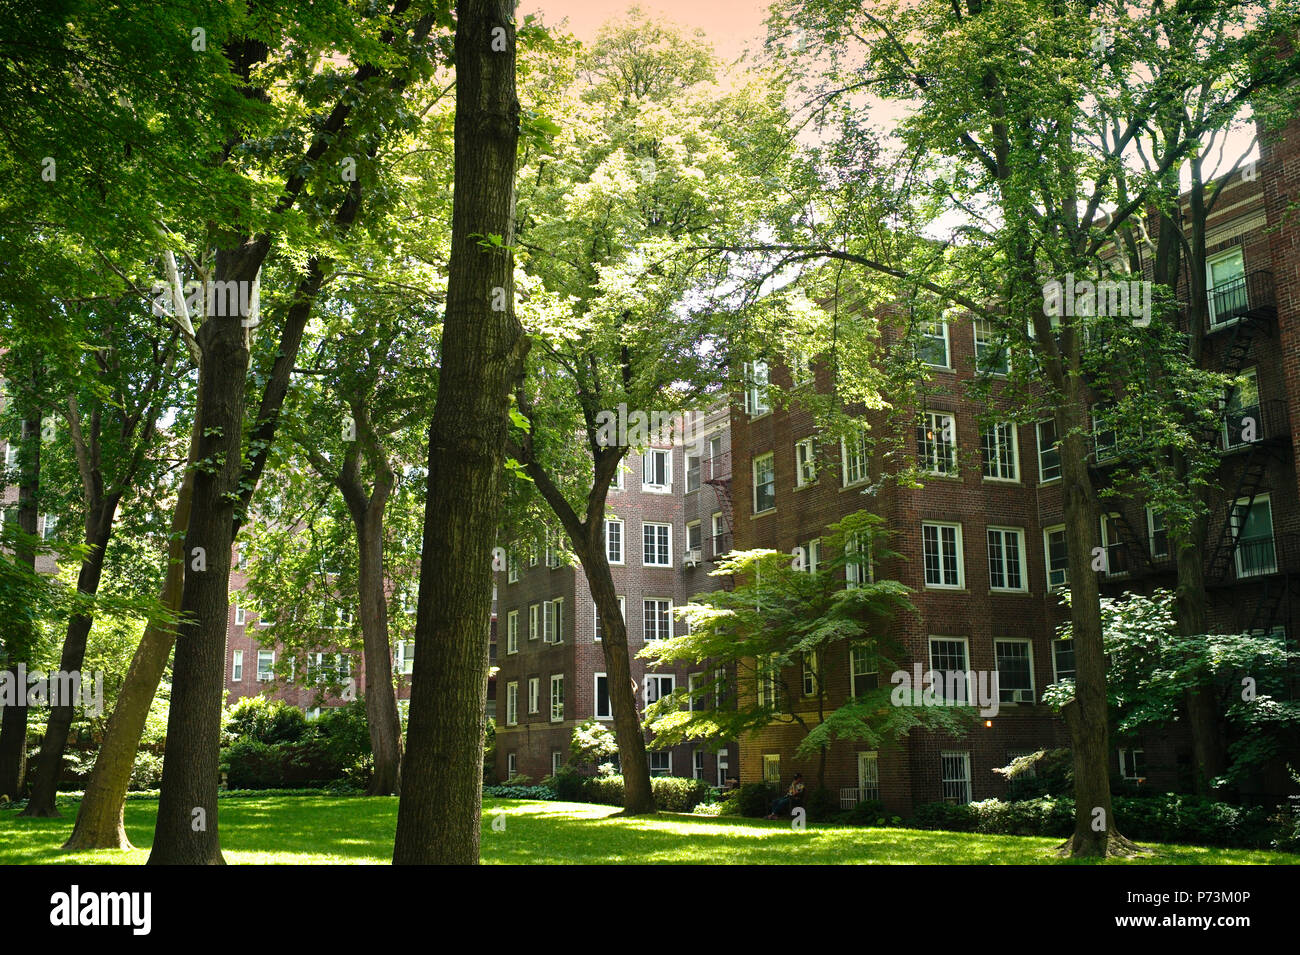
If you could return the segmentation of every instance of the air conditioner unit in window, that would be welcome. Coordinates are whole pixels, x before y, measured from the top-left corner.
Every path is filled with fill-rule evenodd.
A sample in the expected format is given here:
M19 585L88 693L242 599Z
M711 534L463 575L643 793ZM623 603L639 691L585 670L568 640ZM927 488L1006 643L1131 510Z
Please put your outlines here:
M702 552L701 548L690 548L685 551L683 562L685 567L694 567L699 565L702 560Z
M1027 689L1018 689L1014 691L1013 701L1016 703L1034 703L1034 694L1033 690Z

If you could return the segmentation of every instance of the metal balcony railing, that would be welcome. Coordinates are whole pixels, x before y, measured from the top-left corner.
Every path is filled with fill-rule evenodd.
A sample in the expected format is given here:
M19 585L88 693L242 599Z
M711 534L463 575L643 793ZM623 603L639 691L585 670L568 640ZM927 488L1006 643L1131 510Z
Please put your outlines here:
M1215 286L1209 292L1208 331L1215 331L1243 318L1260 318L1275 314L1276 300L1272 271L1256 270Z
M1222 450L1229 451L1247 447L1253 443L1277 440L1288 440L1291 435L1287 403L1282 398L1266 399L1252 406L1230 411L1223 416L1220 439Z
M732 534L728 532L706 538L704 542L704 549L707 560L715 562L730 551L732 546Z

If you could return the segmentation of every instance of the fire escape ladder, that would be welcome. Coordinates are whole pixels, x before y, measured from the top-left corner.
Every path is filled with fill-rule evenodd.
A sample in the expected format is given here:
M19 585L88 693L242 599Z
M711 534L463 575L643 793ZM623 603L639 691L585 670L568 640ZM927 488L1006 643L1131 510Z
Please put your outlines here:
M1271 456L1261 444L1252 444L1244 460L1240 477L1234 490L1225 503L1223 524L1210 555L1206 575L1212 580L1222 580L1226 578L1239 542L1238 536L1233 527L1233 514L1239 503L1243 503L1247 512L1261 491Z

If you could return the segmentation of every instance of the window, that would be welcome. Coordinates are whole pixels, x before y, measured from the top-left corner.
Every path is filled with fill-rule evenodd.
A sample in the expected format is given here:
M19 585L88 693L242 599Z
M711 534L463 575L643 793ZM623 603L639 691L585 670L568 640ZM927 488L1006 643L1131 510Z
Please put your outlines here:
M693 752L692 759L692 779L700 780L704 778L705 760L705 753L701 750L697 749Z
M648 751L647 754L649 762L649 771L651 776L671 776L671 752L667 751Z
M942 524L922 523L925 586L958 589L963 586L961 527L955 524Z
M705 682L705 674L701 672L688 674L688 699L687 703L689 711L701 710L705 708L703 704L703 695L700 691Z
M796 487L804 487L813 484L816 479L815 454L814 439L808 438L795 442L795 481Z
M702 526L699 520L686 524L687 541L686 545L687 553L686 557L691 560L698 561L702 560Z
M514 777L517 773L517 753L509 753L507 756L507 771L508 777Z
M966 804L971 802L971 787L970 756L969 752L946 752L941 753L943 801L954 804Z
M727 781L726 774L729 768L728 757L728 750L724 748L719 751L717 757L717 785L721 787L725 785Z
M974 327L974 338L977 370L982 374L1007 375L1009 371L1006 349L996 346L993 326L985 319L975 319L973 323Z
M548 535L548 540L545 547L545 562L547 567L551 569L559 568L562 562L562 557L560 549L553 536Z
M857 753L858 769L858 801L878 801L880 797L879 788L878 754L874 751L867 751Z
M1241 247L1237 247L1223 253L1207 258L1207 288L1209 292L1210 320L1212 328L1225 325L1240 318L1248 305L1245 278L1244 259Z
M507 553L506 562L507 560L507 583L513 583L518 582L519 578L519 562L517 554L512 550Z
M1073 679L1075 675L1075 652L1072 640L1068 639L1056 639L1052 641L1053 657L1054 681L1058 682L1065 679Z
M528 565L530 568L538 566L538 548L536 542L533 542L529 547L527 552L528 560Z
M551 773L554 777L558 773L563 764L563 752L558 750L553 750L551 756Z
M752 417L756 417L769 413L771 409L769 392L770 376L767 362L757 361L752 363L744 363L743 370L745 381L745 413Z
M610 490L620 491L624 490L624 472L626 465L621 461L616 469L610 485Z
M18 447L14 442L10 442L6 445L5 456L5 464L6 468L15 468L18 464Z
M957 468L955 419L951 414L935 412L926 412L922 423L917 428L918 460L924 471L936 474L954 474Z
M716 557L726 552L727 546L725 521L724 516L720 511L711 515L712 547L712 555Z
M847 436L841 436L842 484L846 487L865 481L868 477L867 460L866 433L860 429Z
M238 682L242 681L243 662L243 650L235 650L233 654L231 682Z
M1063 526L1044 528L1045 551L1049 589L1056 589L1064 587L1068 584L1068 558L1065 531Z
M621 519L607 518L604 523L605 538L608 562L613 565L621 565L624 561L623 555L624 523Z
M1040 481L1045 482L1061 478L1061 462L1055 420L1050 420L1036 424L1039 462Z
M1145 509L1150 549L1152 558L1156 560L1167 559L1170 555L1167 529L1165 524L1164 515L1148 507Z
M753 503L754 513L760 513L773 509L775 505L775 480L774 453L769 452L754 459L752 464L753 474Z
M605 673L595 673L594 714L595 718L607 720L612 718L612 712L608 688L608 681Z
M506 725L517 725L518 682L508 682L506 686Z
M994 590L1027 591L1028 587L1022 570L1023 558L1023 532L1017 529L997 528L988 528L987 533L989 568L989 587Z
M870 538L862 532L858 531L848 535L845 546L846 563L845 567L846 581L846 589L856 589L873 581L874 577L873 556L872 558Z
M788 357L788 365L791 376L792 385L797 387L813 381L814 376L809 356L802 352L792 352Z
M671 524L643 523L643 565L668 567L672 565L671 556Z
M1131 569L1129 564L1130 556L1129 549L1119 533L1118 524L1121 515L1114 513L1102 513L1099 517L1101 544L1106 560L1102 571L1111 577L1127 575Z
M234 612L234 622L235 626L246 626L246 611L243 607L236 605Z
M671 451L662 449L649 449L643 456L643 491L662 493L670 491L672 482L671 471Z
M539 634L538 628L539 618L539 604L531 604L529 608L528 640L536 640Z
M345 680L351 677L352 667L352 657L348 654L339 654L337 658L338 669L337 672L340 679Z
M983 458L983 477L996 480L1018 481L1018 441L1017 430L1014 422L1007 421L994 424L981 432L981 442Z
M777 687L778 669L775 654L757 657L756 662L756 690L757 702L759 706L775 706L777 702Z
M1238 500L1232 507L1231 520L1235 544L1234 554L1237 576L1243 578L1271 574L1277 571L1270 498L1266 493L1255 498Z
M413 671L413 665L415 646L413 641L399 641L397 647L397 668L399 673L404 674L411 674Z
M563 602L563 598L557 598L547 603L551 608L552 629L550 636L550 642L557 645L563 643L564 632L563 631L563 615L562 610Z
M805 555L804 570L811 574L816 573L820 564L820 539L814 539L803 545Z
M1260 401L1257 368L1253 367L1242 372L1237 385L1231 389L1228 395L1223 422L1223 445L1226 450L1231 450L1258 440L1261 436Z
M540 681L540 677L530 677L527 682L527 712L530 714L535 714L539 712Z
M564 719L564 708L563 675L551 675L550 680L550 721L559 722Z
M675 676L671 674L646 674L644 681L644 701L646 708L656 701L672 695L675 690Z
M598 642L602 640L603 632L599 609L593 602L594 616L595 620L594 629L594 641ZM625 597L619 596L617 597L620 614L626 624Z
M764 783L779 785L781 777L780 772L780 754L763 754L762 758L763 776Z
M1110 417L1113 412L1112 408L1099 406L1092 412L1092 433L1095 452L1095 460L1100 463L1115 458L1118 452L1118 434Z
M919 322L916 329L916 355L919 360L933 367L946 368L950 367L949 354L949 332L947 322L943 321Z
M274 651L259 650L257 658L257 681L262 682L266 682L273 679L274 656Z
M817 695L819 688L818 659L816 651L808 651L802 654L801 669L802 692L805 697L809 697Z
M519 616L517 611L510 611L507 616L507 654L513 654L518 652L518 640Z
M672 619L671 615L672 601L668 599L652 598L643 600L643 629L645 642L649 642L668 639L672 637Z
M709 481L725 475L726 470L722 448L723 441L721 435L715 435L709 439L708 447Z
M701 462L700 456L696 455L688 455L686 458L686 482L685 491L688 493L698 490L701 484L700 478Z
M54 538L57 526L58 519L56 515L50 514L45 514L42 519L42 540L49 541Z
M931 637L929 642L930 658L930 669L936 673L935 696L946 701L964 704L971 700L967 668L967 647L965 638L941 637Z
M855 698L867 692L878 688L878 659L872 647L866 644L856 644L851 647L850 654L851 695Z
M1137 780L1144 780L1146 776L1144 750L1120 748L1118 751L1119 755L1119 764L1121 776L1126 779Z
M1001 703L1034 703L1034 694L1032 652L1030 641L1021 639L994 639L994 646L998 677L999 697Z

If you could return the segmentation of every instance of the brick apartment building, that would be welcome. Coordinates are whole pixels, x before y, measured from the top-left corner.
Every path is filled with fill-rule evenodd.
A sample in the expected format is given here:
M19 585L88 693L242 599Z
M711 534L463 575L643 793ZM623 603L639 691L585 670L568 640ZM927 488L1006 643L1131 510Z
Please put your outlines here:
M698 416L697 439L687 444L677 438L656 442L642 455L629 456L607 501L606 540L615 587L623 605L638 703L642 708L662 695L688 686L695 668L658 666L651 669L634 655L647 641L668 638L686 624L672 613L694 595L719 586L708 574L713 558L731 549L729 410L724 406ZM498 576L500 650L498 655L497 778L503 780L519 772L540 781L568 760L573 727L589 718L612 721L595 605L580 567L563 562L556 548L519 541L513 543L507 570ZM737 772L739 754L733 742L714 752L703 746L679 746L650 754L651 774L701 778L718 785Z
M1060 474L1053 424L986 423L985 407L965 396L977 361L995 361L978 322L965 318L930 327L920 343L939 394L927 398L917 453L929 474L919 490L887 483L869 496L862 491L879 476L879 467L857 443L819 438L811 414L797 404L771 411L761 391L765 377L790 388L790 369L758 367L747 377L757 383L732 410L731 434L735 458L735 543L738 549L810 547L841 516L865 508L885 518L898 559L877 562L874 573L912 587L916 612L896 616L888 636L902 651L901 668L999 672L1000 712L959 738L915 731L897 747L878 751L841 741L828 754L826 782L846 807L861 799L877 799L900 814L930 800L969 801L1005 794L1005 781L992 770L1041 746L1068 746L1066 727L1039 701L1046 685L1073 671L1073 651L1054 632L1066 615L1054 591L1068 583ZM1208 281L1214 314L1207 338L1206 367L1246 376L1249 383L1230 394L1218 439L1222 456L1206 566L1212 625L1217 632L1261 631L1281 634L1294 645L1300 589L1299 416L1290 409L1300 401L1300 230L1286 219L1286 204L1300 192L1300 124L1293 124L1283 136L1265 142L1254 178L1234 177L1208 223ZM1102 518L1096 539L1110 557L1103 592L1174 586L1174 572L1161 516L1131 495ZM1144 778L1156 787L1188 787L1192 777L1191 745L1180 726L1113 741L1112 771L1117 778ZM743 740L740 780L787 783L794 773L815 774L818 761L796 759L797 728L777 723ZM869 656L845 645L819 662L832 710L861 687L884 685ZM1113 436L1094 434L1096 476L1104 482L1113 463ZM779 673L780 686L799 687L800 666ZM994 411L1008 404L995 378L988 402ZM1287 790L1280 776L1258 783L1263 793ZM956 446L936 437L951 427ZM818 367L814 388L830 386Z

